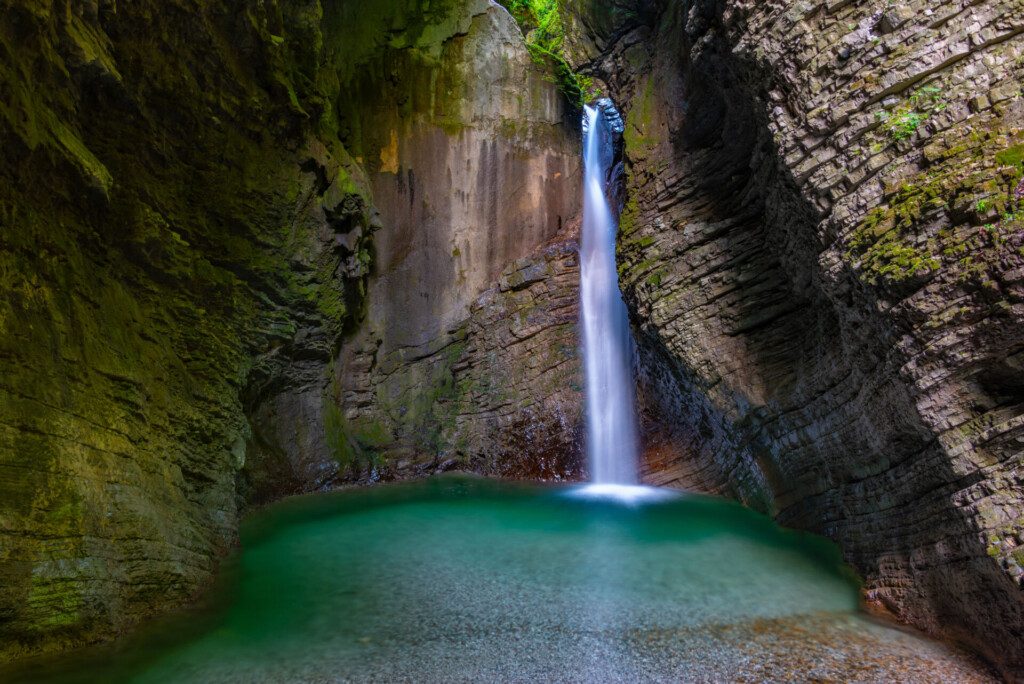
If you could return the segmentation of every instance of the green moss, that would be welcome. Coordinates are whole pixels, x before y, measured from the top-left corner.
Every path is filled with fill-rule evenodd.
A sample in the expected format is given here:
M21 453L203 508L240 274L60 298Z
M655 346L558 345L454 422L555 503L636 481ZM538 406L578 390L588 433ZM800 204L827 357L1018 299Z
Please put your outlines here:
M1013 194L1019 180L1017 166L1021 145L1005 146L1020 136L1011 129L1008 134L997 127L992 131L954 130L946 137L930 143L924 153L930 162L930 169L887 189L884 204L871 212L851 234L847 258L856 265L863 279L871 283L903 281L941 269L952 271L959 282L973 281L985 288L993 288L990 270L998 267L1001 253L1024 216L1024 209ZM973 227L942 227L964 219L987 223ZM993 147L1004 151L993 154Z
M337 404L330 398L325 398L323 412L326 444L333 458L344 470L357 462L357 453L353 447L349 436L350 430L346 418Z
M348 421L334 399L330 397L325 397L323 410L325 434L327 445L333 458L345 472L357 472L380 466L384 451L394 442L394 437L388 426L383 422L370 418L361 417L353 421Z
M1016 145L997 153L995 159L1001 166L1024 167L1024 145Z
M377 388L376 403L380 411L377 424L367 428L364 443L375 443L377 448L408 448L421 455L434 456L444 453L449 454L465 436L459 433L457 418L479 394L487 394L493 390L485 379L479 380L470 374L455 370L467 351L466 331L458 331L448 345L432 354L429 360L422 363L406 364L400 351L395 361L396 367Z
M894 237L875 242L864 254L862 264L870 282L876 283L881 279L897 282L916 276L926 274L940 267L938 259L929 256L914 247L902 243Z
M666 269L661 269L650 275L646 280L647 284L648 284L654 287L659 287L661 284L663 279L667 273Z
M27 11L27 0L11 0L19 28L0 30L0 80L12 86L0 104L0 175L0 354L10 365L0 382L0 420L7 428L0 450L20 475L0 482L0 511L6 528L0 546L25 562L1 568L0 660L13 633L39 638L97 638L199 589L215 559L232 541L240 451L234 446L247 429L241 394L278 373L300 325L349 326L362 307L365 274L373 265L372 242L361 224L355 277L347 274L337 254L320 248L316 181L299 167L312 145L327 167L347 164L329 102L339 84L333 75L318 78L319 4L251 3L232 18L227 36L224 10L202 2L187 12L168 12L150 0L132 3L98 23L79 11ZM354 443L363 459L386 439L386 427L370 423L350 425L346 442L340 414L329 419L336 456ZM136 559L129 577L120 567L98 569L79 564L82 538ZM344 194L359 194L357 182L339 170L336 184ZM100 27L116 29L120 36L114 51ZM83 94L84 81L101 90Z
M105 192L109 192L113 181L110 172L68 127L56 121L53 125L55 136L63 148L76 163L86 176Z
M622 238L627 238L634 233L639 228L640 206L635 192L630 192L627 197L622 211L619 218L619 233ZM627 188L633 188L633 174L631 168L627 172Z
M637 160L645 158L657 142L651 130L653 116L656 109L654 82L653 78L648 78L641 93L640 98L632 103L626 118L623 138L627 155L632 159Z
M33 575L30 592L27 599L27 608L40 615L34 631L45 633L55 631L59 632L73 627L83 619L82 611L84 602L81 584L73 580Z
M538 63L550 69L554 81L570 103L577 107L582 107L586 102L598 98L599 94L594 87L592 79L573 70L566 59L563 50L565 35L563 20L564 10L561 6L559 0L498 0L511 13L523 31L531 57Z

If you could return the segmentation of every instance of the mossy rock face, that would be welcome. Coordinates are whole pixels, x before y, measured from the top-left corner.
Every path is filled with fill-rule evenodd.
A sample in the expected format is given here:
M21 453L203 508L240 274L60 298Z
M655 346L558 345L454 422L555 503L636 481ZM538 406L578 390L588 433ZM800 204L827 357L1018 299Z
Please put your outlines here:
M930 144L926 151L930 164L927 170L888 186L883 203L869 213L850 235L847 256L862 279L874 285L884 284L901 287L920 283L921 279L936 276L953 278L959 282L986 285L1020 255L1020 230L1024 217L1024 198L1017 195L1024 172L1020 129L997 125L986 131L955 130Z
M566 242L516 261L504 271L496 285L479 296L460 325L418 345L393 348L375 338L369 351L350 346L343 350L343 363L327 400L332 451L348 477L363 480L390 479L417 476L457 468L497 476L559 480L581 476L582 371L577 354L578 263L575 244Z
M618 246L620 280L638 336L642 403L679 443L657 480L722 492L838 540L875 595L912 622L971 644L1002 665L1011 681L1023 676L1021 568L1013 555L1021 541L1021 349L1024 344L1024 167L1021 156L1024 70L1020 26L1024 5L1014 2L981 3L960 14L938 0L915 0L884 9L881 3L760 3L727 1L716 3L666 3L660 20L613 36L597 61L626 117L625 173L627 188Z
M118 7L71 3L50 5L14 0L0 19L0 77L10 95L0 107L0 185L0 358L5 359L0 392L0 657L100 637L194 595L215 568L216 558L234 542L239 503L235 487L250 432L242 397L281 380L292 354L327 358L356 319L372 255L369 201L340 142L321 124L334 94L317 83L322 39L320 3L216 6L142 1ZM351 239L342 245L335 237L343 227Z
M560 238L579 208L579 120L551 79L549 67L533 60L514 18L493 3L441 4L431 8L454 8L425 27L398 11L386 21L403 28L375 51L368 48L358 70L339 70L341 95L335 108L346 149L364 165L386 232L376 243L375 268L370 277L366 321L341 350L333 382L318 400L332 415L325 427L334 459L346 479L400 478L453 466L496 472L508 453L509 422L529 423L522 415L531 404L524 380L504 409L479 403L496 401L508 381L497 372L498 334L475 322L481 297L503 281L508 266L528 257L546 275L546 260L538 256L541 246ZM327 21L337 29L338 55L349 49L343 37L367 21L383 22L382 15L353 15L345 21ZM526 328L536 317L524 308L501 319L495 306L491 323L501 330ZM546 415L542 432L564 443L562 427ZM536 277L513 270L514 288L528 289ZM547 467L546 477L565 472L560 463ZM531 460L524 452L516 452L517 461Z

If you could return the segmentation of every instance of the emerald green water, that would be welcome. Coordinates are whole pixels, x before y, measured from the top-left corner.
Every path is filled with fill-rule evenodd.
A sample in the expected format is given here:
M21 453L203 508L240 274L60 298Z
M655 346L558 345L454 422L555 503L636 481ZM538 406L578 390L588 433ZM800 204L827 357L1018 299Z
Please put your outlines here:
M757 624L757 620L829 620L866 633L883 629L857 617L858 589L833 546L821 539L781 530L769 520L730 502L692 495L632 505L568 495L570 490L505 484L485 480L445 477L422 482L296 499L274 506L243 525L242 553L231 563L215 593L221 606L200 618L195 613L155 626L139 638L18 675L27 681L92 682L492 681L497 680L623 681L688 676L721 660L736 665L727 645L699 641L724 625Z

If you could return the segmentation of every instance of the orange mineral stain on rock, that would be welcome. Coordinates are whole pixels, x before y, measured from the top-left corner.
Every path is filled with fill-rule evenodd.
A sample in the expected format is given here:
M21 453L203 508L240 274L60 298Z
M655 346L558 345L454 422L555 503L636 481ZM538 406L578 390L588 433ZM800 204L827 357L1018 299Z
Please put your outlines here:
M392 130L390 136L390 141L388 145L381 150L380 155L381 166L380 171L384 173L398 174L398 140L397 131Z

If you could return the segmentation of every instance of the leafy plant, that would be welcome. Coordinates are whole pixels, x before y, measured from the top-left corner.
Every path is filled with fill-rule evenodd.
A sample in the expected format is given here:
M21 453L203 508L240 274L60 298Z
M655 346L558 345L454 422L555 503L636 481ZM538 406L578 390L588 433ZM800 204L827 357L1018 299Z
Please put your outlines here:
M947 106L942 97L942 89L936 86L927 86L916 91L909 97L907 101L893 112L881 111L876 113L876 119L884 124L889 137L896 142L906 140L912 137L918 129L930 116L945 110Z
M995 157L998 164L1005 166L1020 167L1024 167L1024 145L1017 145L999 152Z
M908 139L916 132L923 120L922 116L916 112L903 112L891 120L888 126L888 130L891 138L896 141Z

